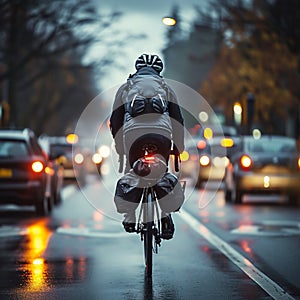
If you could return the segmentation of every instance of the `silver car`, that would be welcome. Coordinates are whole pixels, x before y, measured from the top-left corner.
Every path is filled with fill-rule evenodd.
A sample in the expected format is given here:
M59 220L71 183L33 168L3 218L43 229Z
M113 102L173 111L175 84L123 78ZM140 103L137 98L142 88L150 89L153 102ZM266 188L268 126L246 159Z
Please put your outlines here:
M241 148L231 159L231 163L226 167L225 184L225 197L227 201L238 203L242 203L242 196L245 194L257 194L266 193L270 194L274 193L287 195L291 203L297 202L300 194L300 160L295 139L283 136L262 136L256 139L251 136L246 136L242 138Z

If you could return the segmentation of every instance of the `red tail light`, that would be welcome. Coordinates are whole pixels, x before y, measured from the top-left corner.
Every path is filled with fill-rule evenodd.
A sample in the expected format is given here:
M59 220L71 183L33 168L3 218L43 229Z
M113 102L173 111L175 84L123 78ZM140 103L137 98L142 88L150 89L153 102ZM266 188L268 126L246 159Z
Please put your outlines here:
M154 156L148 155L150 156L145 156L144 158L146 162L150 163L153 162L151 163L155 162L156 158Z
M251 158L247 155L243 155L240 159L240 163L241 167L245 170L250 170L252 166L253 163Z
M201 150L205 148L206 146L206 142L203 140L199 140L197 144L197 148Z
M43 171L44 167L43 163L40 161L36 161L32 163L31 167L33 172L37 173L41 173Z

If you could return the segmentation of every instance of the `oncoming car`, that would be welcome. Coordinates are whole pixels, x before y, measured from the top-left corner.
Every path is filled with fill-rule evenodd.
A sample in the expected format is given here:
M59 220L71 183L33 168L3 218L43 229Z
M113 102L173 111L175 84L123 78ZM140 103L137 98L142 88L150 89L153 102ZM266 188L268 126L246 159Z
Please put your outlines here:
M241 203L243 194L259 194L263 193L272 194L282 194L287 195L290 202L295 203L299 197L300 193L300 160L295 139L283 136L263 136L256 139L251 136L245 136L242 141L240 151L232 157L231 162L226 169L225 186L225 199L234 203Z
M0 132L0 204L33 205L39 215L46 215L52 208L54 200L54 191L51 183L54 172L52 163L47 155L41 148L38 142L36 135L30 129L18 130L1 129Z

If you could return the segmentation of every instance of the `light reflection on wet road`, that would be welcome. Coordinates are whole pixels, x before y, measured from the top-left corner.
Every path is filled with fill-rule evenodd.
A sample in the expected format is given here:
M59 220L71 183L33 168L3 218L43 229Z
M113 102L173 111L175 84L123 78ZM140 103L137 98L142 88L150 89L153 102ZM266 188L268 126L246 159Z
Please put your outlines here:
M142 245L137 235L124 234L120 221L120 216L116 215L107 217L106 212L112 210L112 204L106 200L110 197L100 184L94 182L85 191L85 195L95 195L99 202L99 194L102 200L100 207L104 214L94 209L76 189L64 199L63 204L55 209L50 218L37 218L31 211L0 211L1 224L27 230L25 235L1 236L0 261L0 299L183 299L266 299L270 298L265 292L217 249L206 240L194 232L178 215L174 217L176 228L175 239L163 242L158 255L154 255L154 274L151 281L144 278ZM208 205L203 205L211 196L208 191L194 191L184 206L185 209L221 238L262 270L296 298L300 290L300 285L295 277L300 271L298 259L299 235L286 237L283 244L279 235L276 240L271 237L263 240L259 236L230 232L242 225L260 224L264 220L299 220L299 208L295 209L282 205L240 205L235 207L225 203L222 191L217 192ZM270 253L270 249L277 249L276 253ZM289 270L285 269L289 262Z

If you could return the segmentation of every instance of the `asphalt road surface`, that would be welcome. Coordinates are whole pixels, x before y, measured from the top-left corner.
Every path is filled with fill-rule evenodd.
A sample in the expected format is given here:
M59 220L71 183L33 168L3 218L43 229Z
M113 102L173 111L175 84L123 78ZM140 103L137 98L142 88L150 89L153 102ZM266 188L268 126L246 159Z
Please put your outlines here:
M150 281L144 275L143 247L139 235L125 233L121 225L122 217L116 213L112 198L115 184L113 180L99 181L92 176L85 187L81 189L74 183L65 187L63 193L63 203L54 209L50 217L38 218L30 207L18 208L7 206L0 206L0 299L156 299L300 299L300 207L289 206L279 197L246 197L244 205L225 204L222 188L216 191L213 184L201 190L192 190L187 187L187 199L180 213L173 214L176 228L174 239L167 241L163 241L158 254L154 255L153 277Z

